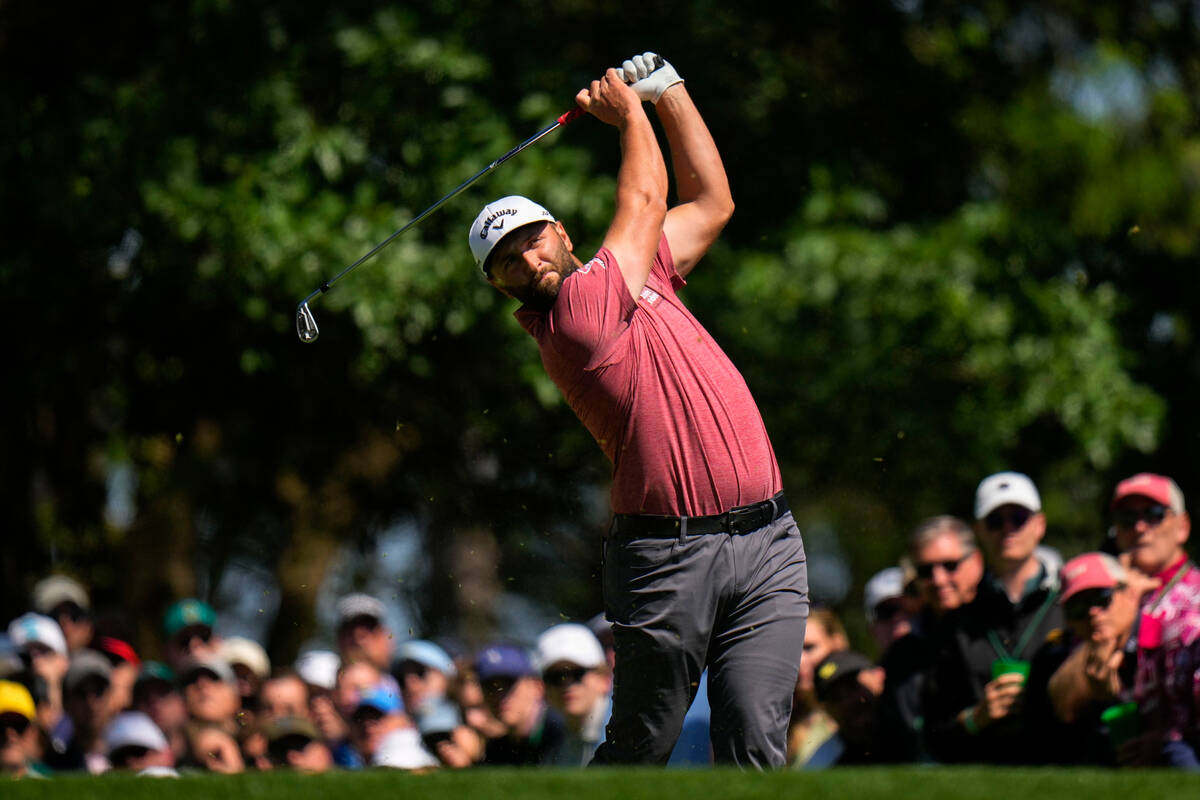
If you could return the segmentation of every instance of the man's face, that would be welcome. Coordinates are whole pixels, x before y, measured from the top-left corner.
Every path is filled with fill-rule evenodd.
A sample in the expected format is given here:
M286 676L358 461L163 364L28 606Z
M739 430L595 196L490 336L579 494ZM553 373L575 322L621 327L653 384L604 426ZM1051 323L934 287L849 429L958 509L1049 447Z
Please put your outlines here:
M1117 544L1121 551L1130 553L1133 566L1149 575L1153 575L1168 567L1184 555L1183 547L1190 533L1190 517L1185 513L1177 513L1148 497L1133 495L1122 499L1117 505L1114 511Z
M98 732L106 725L112 714L109 697L110 681L101 675L92 674L85 678L64 695L64 707L74 723L77 730L89 732Z
M285 717L296 717L307 718L309 714L307 688L303 681L295 676L285 676L267 680L263 685L260 694L260 708L262 716L266 719L277 719Z
M1043 514L1015 504L1006 504L995 509L983 519L976 522L976 532L988 564L997 572L1005 574L1025 564L1033 555L1045 532L1045 518Z
M74 602L70 601L61 602L51 611L50 616L57 621L63 633L70 651L74 651L89 646L93 636L93 623L88 613Z
M431 700L445 696L449 686L448 678L442 672L415 661L406 659L400 662L396 668L396 675L399 681L403 699L407 709L419 709Z
M488 257L488 281L503 293L518 300L533 309L548 310L553 304L561 288L562 281L578 268L579 262L572 254L572 244L560 222L541 222L523 226L502 239Z
M974 600L983 569L982 557L977 549L967 550L958 535L952 532L947 532L928 542L917 551L914 565L917 575L918 584L925 599L939 616Z
M1120 626L1115 622L1114 603L1120 601L1122 587L1085 589L1073 595L1064 602L1064 618L1075 637L1083 641L1107 641L1115 639L1121 633Z
M190 625L179 630L168 640L165 653L169 663L174 669L178 669L184 662L190 659L204 659L217 656L217 644L211 628L205 625Z
M26 768L27 763L37 757L37 745L38 729L34 723L20 714L9 712L0 715L0 777L5 773L18 773Z
M384 737L393 731L410 726L410 722L404 714L398 713L387 714L371 706L362 706L352 714L350 724L351 739L357 751L368 761L376 754Z
M150 681L138 688L135 694L134 709L145 712L164 733L169 734L182 728L187 723L187 711L182 695L170 684L164 681Z
M559 661L546 668L543 675L547 699L550 705L570 718L583 718L595 708L599 700L607 695L611 688L611 678L607 673L596 669L589 669L567 661Z
M538 710L544 695L544 687L540 680L530 677L515 678L499 676L482 681L482 685L485 704L489 711L511 732L524 730Z
M369 615L361 615L345 621L339 628L338 639L343 663L363 657L379 670L387 670L390 665L393 643L391 633L381 620Z
M197 670L189 679L184 688L185 705L190 716L196 719L211 722L221 722L233 719L240 705L240 700L234 686L205 670Z
M844 635L838 634L830 634L820 620L813 618L806 627L802 658L799 671L797 689L804 693L811 693L814 685L813 679L815 668L832 652L848 649L849 644Z

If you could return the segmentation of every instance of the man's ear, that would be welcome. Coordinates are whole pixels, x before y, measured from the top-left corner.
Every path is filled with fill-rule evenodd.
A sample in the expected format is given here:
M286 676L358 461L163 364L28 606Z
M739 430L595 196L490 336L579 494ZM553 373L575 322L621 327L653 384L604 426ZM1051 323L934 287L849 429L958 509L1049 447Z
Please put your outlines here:
M556 220L554 225L559 235L563 241L568 252L573 252L573 245L570 238L561 222Z

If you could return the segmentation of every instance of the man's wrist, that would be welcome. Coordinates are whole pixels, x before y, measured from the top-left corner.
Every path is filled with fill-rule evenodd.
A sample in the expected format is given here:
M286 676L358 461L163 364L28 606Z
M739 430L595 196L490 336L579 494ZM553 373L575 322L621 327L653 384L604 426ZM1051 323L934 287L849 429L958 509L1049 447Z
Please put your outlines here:
M975 716L976 706L965 708L959 715L959 721L964 730L970 735L974 736L978 734L980 730Z

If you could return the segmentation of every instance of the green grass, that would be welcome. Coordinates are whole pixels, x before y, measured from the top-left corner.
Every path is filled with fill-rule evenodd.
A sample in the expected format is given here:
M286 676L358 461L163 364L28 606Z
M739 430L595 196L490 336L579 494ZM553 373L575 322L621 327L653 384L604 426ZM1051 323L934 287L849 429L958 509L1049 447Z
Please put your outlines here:
M424 800L520 800L542 798L557 800L691 800L761 798L776 800L907 800L969 800L973 798L1001 798L1005 800L1090 800L1171 797L1200 797L1200 776L1165 770L1011 769L976 767L899 767L891 768L848 768L819 772L746 773L725 769L668 771L619 769L577 771L484 769L416 775L387 771L338 772L317 776L303 776L285 772L249 773L237 776L187 775L177 780L114 775L95 777L75 775L10 783L0 788L4 800L59 798L66 800L137 800L141 798L236 798L242 800L257 798L351 798L358 800L409 798Z

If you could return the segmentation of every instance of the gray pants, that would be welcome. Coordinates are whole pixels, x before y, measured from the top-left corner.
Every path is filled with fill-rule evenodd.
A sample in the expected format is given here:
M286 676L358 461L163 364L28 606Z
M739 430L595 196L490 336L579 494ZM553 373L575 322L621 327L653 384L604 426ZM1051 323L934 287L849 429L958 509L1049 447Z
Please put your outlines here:
M769 525L742 536L723 533L606 541L603 571L605 610L614 632L616 655L612 716L593 764L666 764L704 669L708 666L712 745L716 762L756 768L779 767L785 763L787 729L803 646L808 607L806 563L802 539L790 512Z

